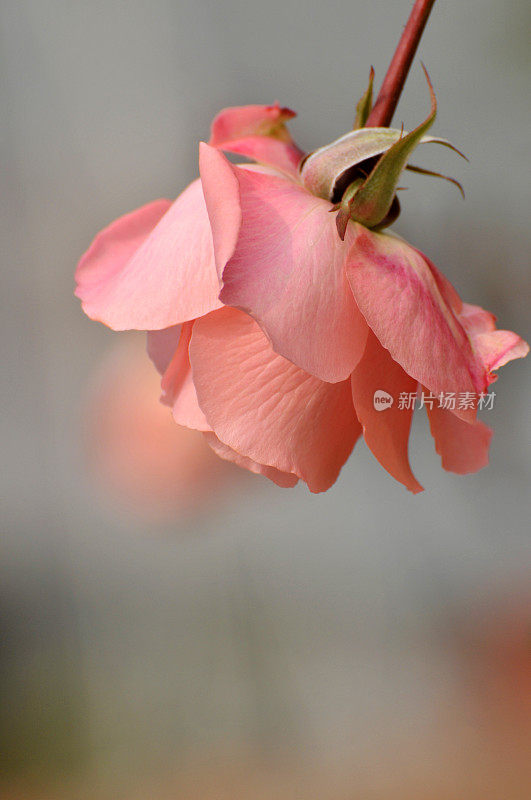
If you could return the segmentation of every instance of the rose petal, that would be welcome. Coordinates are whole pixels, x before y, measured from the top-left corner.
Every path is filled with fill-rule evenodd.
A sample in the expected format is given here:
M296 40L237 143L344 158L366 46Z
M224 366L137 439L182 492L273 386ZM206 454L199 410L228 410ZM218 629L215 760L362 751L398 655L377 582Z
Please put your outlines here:
M327 384L306 373L275 353L259 327L249 316L238 310L226 308L198 320L194 325L190 349L193 378L200 406L213 430L220 440L243 456L286 473L293 473L303 479L313 492L324 491L334 483L361 430L354 413L349 382Z
M240 231L242 219L239 183L233 167L227 160L224 155L212 147L201 142L199 148L199 162L202 186L210 223L215 255L215 262L218 276L220 280L225 266L233 254Z
M443 298L429 266L420 253L393 235L373 233L361 228L357 238L350 251L347 264L347 274L358 306L381 343L410 376L421 383L435 394L450 392L483 392L487 385L485 371L474 354L465 331ZM476 408L456 411L462 417L470 420L475 417Z
M263 475L271 480L279 486L283 488L293 488L298 482L297 476L290 473L284 473L272 467L258 463L249 458L243 456L219 440L217 436L211 432L205 432L204 436L209 445L218 456L254 473Z
M288 108L281 108L278 103L270 106L253 105L227 108L221 111L215 118L212 124L209 144L214 147L243 155L265 164L273 166L296 176L298 165L305 155L293 141L284 122L297 115Z
M526 356L529 351L529 345L514 332L502 330L496 330L496 317L490 312L476 305L463 303L453 286L422 253L418 253L426 261L446 302L454 312L468 336L472 350L483 367L487 385L498 379L497 375L493 374L493 370L497 369L511 360Z
M99 320L117 330L131 329L158 330L192 319L219 307L219 282L216 274L211 231L200 181L196 180L186 188L170 207L168 201L160 201L120 219L99 234L79 264L76 276L78 283L76 294L82 299L85 312L92 318ZM156 211L160 220L153 229L156 221ZM146 223L148 218L152 224L149 229Z
M449 308L459 317L464 313L464 304L456 289L446 277L443 273L441 273L429 258L419 250L416 250L421 259L425 261L429 268L436 282L438 288L444 300Z
M410 468L408 457L408 443L414 404L406 404L402 409L400 405L400 393L415 394L417 389L417 381L409 376L381 345L375 335L371 332L368 337L364 355L352 374L352 391L355 410L363 429L363 433L366 443L382 466L397 480L414 493L422 491L423 487L417 482ZM375 394L381 390L392 397L392 405L375 408Z
M489 375L489 382L493 382L498 378L493 372L510 361L519 358L525 357L529 351L529 345L515 333L511 331L501 330L496 330L479 334L473 339L473 347L478 353Z
M181 425L204 432L212 430L198 403L197 393L195 387L192 377L191 369L188 367L178 393L175 398L172 409L172 414L175 422Z
M193 322L187 322L181 326L177 326L167 329L148 333L148 349L155 364L165 369L159 369L162 375L161 386L162 392L160 400L163 404L171 407L175 422L183 426L203 431L211 430L207 421L197 402L197 396L192 378L189 357L189 345L193 326ZM174 345L173 352L168 360L168 352L172 342Z
M220 153L211 153L201 163L201 172L216 248L222 255L220 267L237 239L233 254L223 272L223 288L219 298L227 305L243 309L256 319L271 341L276 352L322 380L333 382L347 379L363 353L367 331L367 326L354 301L345 275L344 262L353 238L354 226L349 226L344 243L339 238L329 202L314 197L293 181L272 174L241 169L229 164ZM242 227L237 235L236 209L241 205ZM239 199L234 191L233 176L239 181ZM226 180L227 191L223 192L221 183ZM219 199L217 204L212 199L215 194ZM227 168L232 172L230 181Z
M170 207L171 200L159 199L118 218L98 234L80 260L75 275L77 286L75 293L81 299L84 311L92 318L99 319L98 298L107 283L118 276Z
M485 369L489 383L493 382L498 378L493 372L508 362L517 358L525 357L529 351L529 345L514 332L503 330L496 330L495 325L496 319L494 315L478 306L463 303L463 308L459 318L469 336L473 349L477 354Z
M488 465L489 457L489 448L492 435L492 430L482 422L478 420L468 423L458 418L452 411L437 407L434 403L433 409L427 408L430 429L435 442L436 451L441 457L442 466L446 470L461 474L475 472Z
M157 331L147 331L147 349L148 355L159 373L163 375L171 361L178 345L182 326L177 325Z

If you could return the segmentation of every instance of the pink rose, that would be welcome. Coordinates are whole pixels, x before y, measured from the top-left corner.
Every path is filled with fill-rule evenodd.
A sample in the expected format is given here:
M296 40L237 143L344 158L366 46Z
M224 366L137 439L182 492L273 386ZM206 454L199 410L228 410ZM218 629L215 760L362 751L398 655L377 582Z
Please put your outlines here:
M452 286L423 254L392 233L381 231L397 215L396 182L414 146L423 141L442 141L424 135L435 116L434 98L428 121L408 135L388 128L360 128L305 158L284 125L294 112L276 105L224 109L214 120L210 143L200 145L200 176L174 201L158 200L118 219L98 235L77 266L77 293L88 316L116 330L148 330L148 350L162 377L163 402L171 406L176 423L202 431L212 448L221 456L288 487L303 479L314 493L331 487L361 434L383 468L413 492L422 490L410 468L407 450L413 408L400 407L398 396L415 394L419 386L435 397L450 395L482 396L496 376L492 373L509 360L526 355L529 347L513 332L495 330L494 317L478 307L463 304ZM491 430L476 418L476 406L447 408L427 405L431 431L444 468L459 473L474 472L487 464ZM256 160L258 164L232 165L220 150L232 151ZM374 394L381 390L395 399L385 410L375 407ZM359 170L369 164L369 178Z

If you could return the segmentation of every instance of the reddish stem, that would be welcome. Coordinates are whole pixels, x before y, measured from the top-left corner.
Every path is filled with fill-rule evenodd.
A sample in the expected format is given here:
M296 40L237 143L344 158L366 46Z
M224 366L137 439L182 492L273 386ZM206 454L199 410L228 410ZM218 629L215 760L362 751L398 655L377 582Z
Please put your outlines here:
M395 110L424 29L435 0L416 0L384 79L375 103L366 123L366 127L386 127L390 125Z

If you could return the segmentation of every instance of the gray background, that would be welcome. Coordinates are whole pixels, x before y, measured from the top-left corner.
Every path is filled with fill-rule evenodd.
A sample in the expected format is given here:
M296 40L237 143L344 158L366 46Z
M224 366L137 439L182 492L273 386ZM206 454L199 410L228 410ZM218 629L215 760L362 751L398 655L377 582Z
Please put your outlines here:
M471 702L470 661L479 640L491 640L497 616L528 614L531 555L529 536L529 371L521 361L502 369L495 410L485 419L495 427L490 468L472 477L443 473L421 414L415 424L410 451L415 472L427 491L415 498L389 478L361 444L328 494L312 497L304 487L284 492L258 478L219 496L200 514L158 525L122 513L98 493L88 473L80 431L87 382L116 335L84 318L73 295L73 267L94 234L116 216L159 196L174 197L196 174L197 142L208 137L210 120L222 106L278 101L299 111L290 128L301 147L310 150L348 130L371 63L380 81L411 5L405 0L304 2L300 0L249 1L165 0L3 0L1 5L2 335L2 679L6 692L3 748L8 755L8 782L50 797L196 797L190 785L211 776L197 797L317 797L323 798L420 796L461 797L490 797L488 785L506 800L528 796L528 777L519 762L505 774L518 742L531 743L529 724L500 722L498 694ZM451 185L418 176L408 177L398 231L432 258L466 298L496 312L500 326L529 337L529 227L528 4L523 0L438 0L420 49L436 88L440 111L433 132L449 138L470 156L470 165L441 148L425 148L416 161L462 179L466 203ZM394 121L410 127L426 117L428 94L417 60Z

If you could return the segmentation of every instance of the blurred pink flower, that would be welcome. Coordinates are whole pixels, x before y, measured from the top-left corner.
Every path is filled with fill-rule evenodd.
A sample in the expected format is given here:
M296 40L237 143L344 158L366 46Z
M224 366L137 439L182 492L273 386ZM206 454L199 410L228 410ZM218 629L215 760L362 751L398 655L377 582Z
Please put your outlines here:
M226 496L228 486L236 484L241 473L229 464L216 458L199 432L175 424L168 412L158 401L158 378L146 356L144 342L134 337L117 343L107 354L90 383L85 411L86 449L92 473L110 498L137 515L159 521L204 509L206 501L217 494Z
M158 200L118 219L98 235L77 266L77 291L87 315L117 330L147 329L149 353L162 376L162 402L172 407L176 423L202 431L217 454L287 487L303 479L314 493L329 489L361 434L383 468L414 493L422 489L410 469L407 450L413 408L399 407L398 396L414 394L419 386L434 396L460 392L478 398L496 377L492 371L529 351L527 345L513 332L496 330L492 314L462 303L455 290L424 255L395 235L378 230L392 219L391 198L376 218L372 195L355 204L359 178L346 204L337 193L352 165L402 146L402 132L389 129L361 129L305 158L285 127L293 112L275 105L225 109L214 120L210 143L200 145L200 176L174 201ZM475 471L487 464L491 430L476 418L476 407L446 409L435 404L428 410L431 431L444 468L460 473ZM258 160L259 164L232 165L219 150L224 149ZM377 390L390 394L396 401L382 413L372 401ZM372 223L359 224L365 213Z

